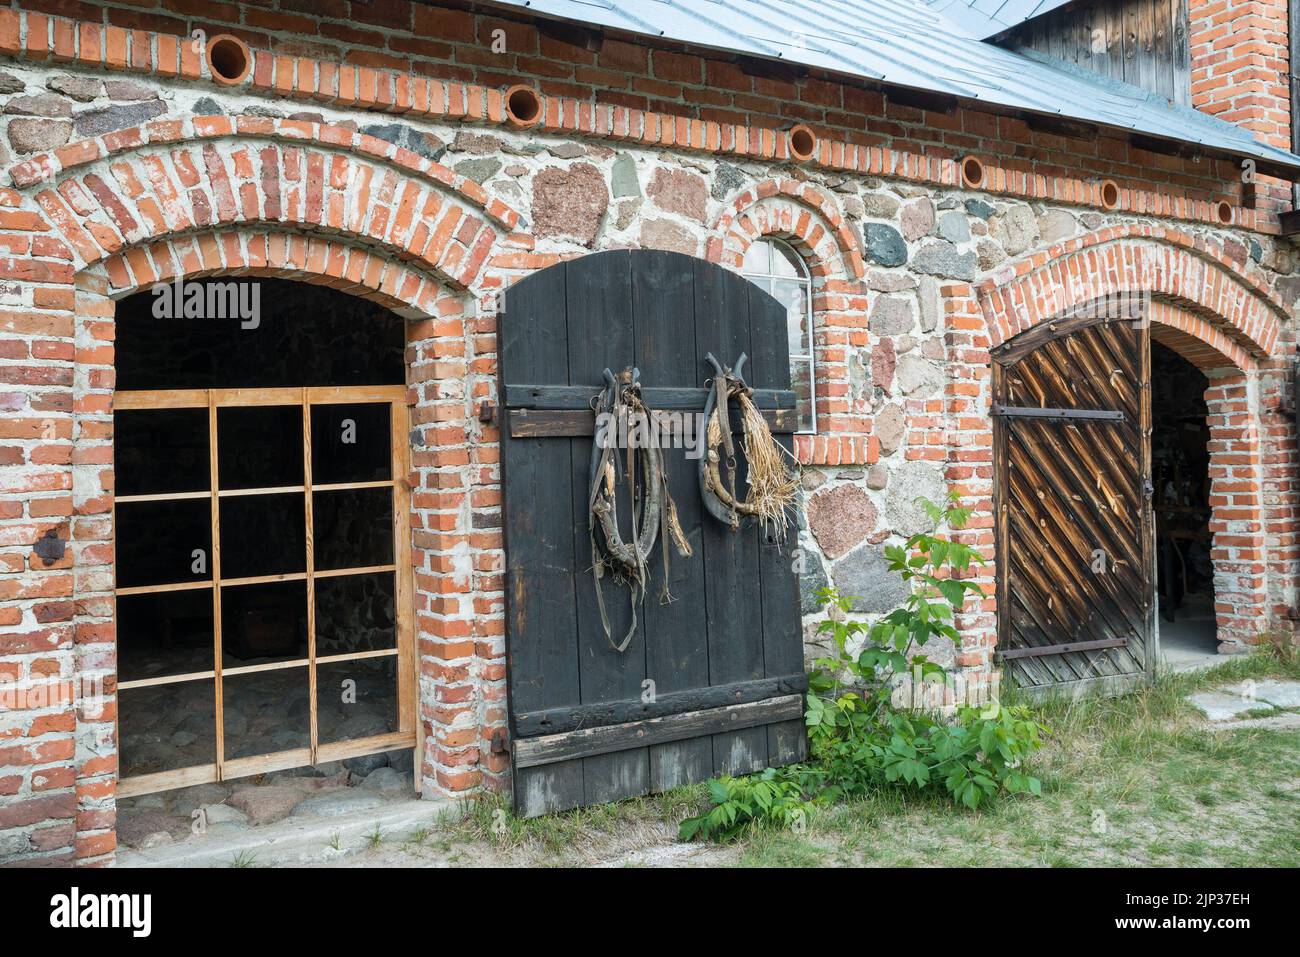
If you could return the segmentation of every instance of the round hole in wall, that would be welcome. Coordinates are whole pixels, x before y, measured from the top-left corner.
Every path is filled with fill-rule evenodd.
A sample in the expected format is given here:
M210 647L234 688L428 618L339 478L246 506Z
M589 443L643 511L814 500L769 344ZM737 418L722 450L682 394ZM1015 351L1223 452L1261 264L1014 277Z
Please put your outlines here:
M507 116L512 123L518 126L530 126L540 121L542 114L542 102L540 94L532 87L520 84L509 88L505 94L505 104Z
M815 133L805 125L799 124L788 130L788 144L791 155L797 160L801 162L811 159L816 151L818 139Z
M1224 225L1233 223L1233 208L1231 204L1225 201L1221 201L1216 204L1215 211L1218 221Z
M968 187L975 188L982 186L985 174L983 164L977 157L967 156L961 162L961 173L963 184Z
M1100 184L1100 197L1101 205L1107 210L1114 210L1119 206L1120 192L1118 185L1115 181L1107 179Z
M206 46L206 58L212 78L217 82L228 85L237 84L246 78L251 68L252 57L248 46L242 39L226 34L211 37Z

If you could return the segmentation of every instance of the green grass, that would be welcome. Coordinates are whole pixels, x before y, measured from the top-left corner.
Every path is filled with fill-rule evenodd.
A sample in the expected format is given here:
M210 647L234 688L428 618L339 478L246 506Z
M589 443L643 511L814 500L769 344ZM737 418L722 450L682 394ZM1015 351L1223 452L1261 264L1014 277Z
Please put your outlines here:
M738 864L758 866L821 866L843 864L878 866L1197 866L1300 866L1300 731L1264 729L1208 730L1186 694L1249 678L1300 677L1296 664L1261 655L1233 660L1204 673L1162 676L1152 687L1119 698L1046 701L1039 711L1053 733L1034 765L1043 781L1043 798L1016 797L977 812L960 811L941 799L907 799L896 792L883 792L865 800L818 812L806 834L762 832L743 842Z
M1048 701L1035 706L1051 733L1030 770L1043 780L1042 797L1008 797L976 812L960 809L938 794L916 797L885 789L859 801L817 810L802 833L759 829L727 847L704 846L701 863L741 866L823 867L828 866L1300 866L1300 730L1267 728L1211 729L1186 695L1250 678L1300 678L1300 661L1262 654L1235 658L1206 672L1161 676L1152 686L1122 697ZM515 819L503 798L493 796L468 804L458 818L442 822L426 839L379 852L405 855L394 863L555 866L639 862L633 853L671 850L679 822L708 804L703 784L657 795L528 820Z

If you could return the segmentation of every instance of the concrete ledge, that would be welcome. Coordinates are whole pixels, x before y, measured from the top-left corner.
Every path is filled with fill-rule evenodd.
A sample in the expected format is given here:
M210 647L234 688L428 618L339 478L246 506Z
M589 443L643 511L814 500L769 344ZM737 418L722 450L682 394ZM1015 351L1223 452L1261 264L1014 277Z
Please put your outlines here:
M465 810L462 802L450 799L419 800L413 798L366 811L329 817L291 817L276 823L238 832L192 837L182 842L149 849L118 849L115 866L127 868L156 867L229 867L241 856L253 866L292 866L340 858L369 846L370 838L378 827L385 840L403 840L422 828L433 829L450 820L458 820Z

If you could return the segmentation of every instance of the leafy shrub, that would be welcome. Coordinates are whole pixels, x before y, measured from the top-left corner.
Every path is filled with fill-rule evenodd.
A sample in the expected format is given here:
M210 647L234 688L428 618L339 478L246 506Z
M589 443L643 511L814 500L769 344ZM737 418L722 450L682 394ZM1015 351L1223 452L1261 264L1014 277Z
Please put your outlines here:
M973 809L1003 793L1040 793L1040 781L1023 770L1025 761L1038 749L1045 730L1025 709L991 701L986 707L960 706L950 720L925 710L896 708L891 701L897 676L910 671L913 681L940 678L945 669L922 653L906 654L936 639L961 641L952 621L968 594L983 595L979 585L967 579L971 565L984 561L972 547L939 536L919 532L902 545L885 547L889 568L909 583L912 592L902 606L869 626L846 619L852 601L827 588L821 592L824 603L839 610L820 623L818 630L830 638L831 653L815 660L805 705L811 759L804 764L765 771L758 777L710 781L711 810L682 822L680 838L732 838L754 823L785 824L794 809L805 816L815 804L860 796L881 787L900 787L916 793L942 788L953 800ZM935 523L962 529L970 512L951 503L944 509L922 498L920 502ZM764 787L751 791L754 780Z
M756 775L738 778L726 776L708 781L709 794L713 807L703 814L685 819L680 825L679 838L686 842L698 836L724 842L733 840L754 825L767 824L783 827L802 827L813 807L813 803L804 799L799 783L782 774L779 769L769 768Z

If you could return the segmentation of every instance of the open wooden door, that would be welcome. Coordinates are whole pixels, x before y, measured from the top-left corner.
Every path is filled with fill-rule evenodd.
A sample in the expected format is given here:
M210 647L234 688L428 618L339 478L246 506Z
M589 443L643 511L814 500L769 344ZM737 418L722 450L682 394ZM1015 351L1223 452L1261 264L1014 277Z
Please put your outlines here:
M1147 322L1086 316L1047 323L1013 338L994 353L993 394L999 629L998 656L1007 677L1024 689L1121 690L1153 674L1157 657L1154 623L1153 529L1150 506L1150 447L1149 330Z
M806 751L802 695L805 689L793 531L783 543L767 540L751 522L736 532L704 513L697 483L697 463L684 448L665 448L668 484L694 557L671 556L671 604L658 599L663 573L656 544L649 593L639 610L638 627L625 653L612 649L601 626L592 573L588 518L589 467L595 420L592 403L602 384L602 371L638 367L646 403L651 409L703 412L710 351L729 366L747 352L746 377L780 440L788 446L797 419L789 380L786 311L771 295L719 266L672 252L611 250L544 269L509 288L499 326L502 412L500 416L507 562L507 641L512 765L516 811L527 816L660 791L722 773L742 773L801 760ZM632 621L627 589L606 577L602 585L613 635L622 637Z

